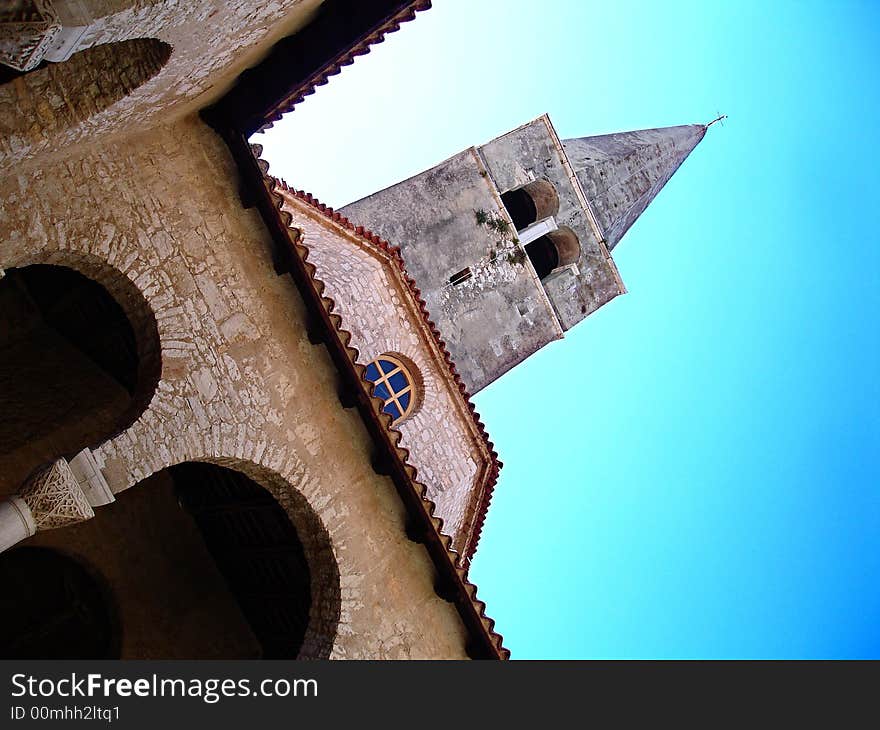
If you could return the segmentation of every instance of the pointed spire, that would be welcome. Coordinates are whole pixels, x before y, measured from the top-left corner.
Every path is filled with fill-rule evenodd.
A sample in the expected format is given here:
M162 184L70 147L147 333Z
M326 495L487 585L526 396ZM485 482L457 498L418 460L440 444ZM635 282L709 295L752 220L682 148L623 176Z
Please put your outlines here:
M608 249L613 249L703 137L709 125L697 124L619 133L565 140L563 147L604 232Z

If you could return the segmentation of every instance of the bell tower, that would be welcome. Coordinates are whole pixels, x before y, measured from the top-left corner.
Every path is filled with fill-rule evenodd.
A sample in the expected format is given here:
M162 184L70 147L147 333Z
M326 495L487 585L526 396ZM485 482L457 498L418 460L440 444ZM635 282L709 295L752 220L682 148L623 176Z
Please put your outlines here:
M613 134L560 141L547 115L542 116L479 147L471 147L426 171L342 208L341 213L400 247L409 273L415 280L471 394L477 392L549 342L563 337L565 332L625 289L610 253L704 135L708 125L690 125Z

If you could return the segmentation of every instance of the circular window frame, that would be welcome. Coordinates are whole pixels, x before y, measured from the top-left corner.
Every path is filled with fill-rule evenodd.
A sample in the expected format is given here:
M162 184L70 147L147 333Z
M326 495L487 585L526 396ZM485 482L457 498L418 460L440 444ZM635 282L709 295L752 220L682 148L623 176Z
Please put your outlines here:
M397 426L413 416L421 406L422 394L421 380L415 366L408 358L396 353L384 353L375 357L365 365L363 379L371 385L370 395L380 399L384 402L380 411L393 418L391 426ZM407 386L400 390L394 389L389 379L398 372L402 372L407 381ZM374 365L381 375L375 382L367 377L366 372L370 365ZM385 408L390 401L394 401L401 415L395 418L392 414L386 412ZM379 394L375 393L376 387L383 383L390 394L390 398L384 398ZM381 360L391 363L396 367L387 373L379 364ZM410 394L409 402L406 408L402 408L399 397L408 393Z

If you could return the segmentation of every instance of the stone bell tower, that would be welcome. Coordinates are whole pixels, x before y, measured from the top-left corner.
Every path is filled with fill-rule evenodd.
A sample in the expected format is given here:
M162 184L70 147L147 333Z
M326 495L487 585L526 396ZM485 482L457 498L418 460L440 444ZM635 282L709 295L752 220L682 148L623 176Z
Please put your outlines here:
M610 253L704 135L708 125L691 125L620 133L560 141L547 114L481 146L470 148L420 174L342 208L343 215L400 246L409 272L413 276L468 388L474 394L551 341L562 338L565 332L625 289Z

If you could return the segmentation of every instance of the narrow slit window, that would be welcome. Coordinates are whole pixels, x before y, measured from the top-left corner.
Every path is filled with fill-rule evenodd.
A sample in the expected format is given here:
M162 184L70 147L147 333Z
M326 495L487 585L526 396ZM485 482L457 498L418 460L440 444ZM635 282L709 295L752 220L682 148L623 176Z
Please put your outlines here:
M449 283L456 286L462 283L468 279L472 277L472 273L471 268L467 267L452 275L449 279Z

